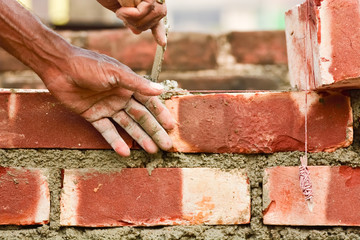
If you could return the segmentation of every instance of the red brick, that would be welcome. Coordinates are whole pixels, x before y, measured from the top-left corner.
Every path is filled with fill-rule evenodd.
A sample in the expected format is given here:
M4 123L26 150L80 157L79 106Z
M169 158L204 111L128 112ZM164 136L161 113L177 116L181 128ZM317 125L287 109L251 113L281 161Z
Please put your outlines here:
M81 149L111 149L111 147L95 129L92 125L78 115L70 111L64 107L46 91L23 91L13 92L4 90L0 92L0 148L58 148ZM131 148L133 140L121 129L118 129L121 134Z
M151 34L149 33L144 33L140 35L134 35L131 31L127 30L106 30L102 31L92 31L88 33L88 49L96 51L108 55L118 60L128 66L134 70L151 70L154 59L156 48L156 44Z
M241 170L224 171L219 169L184 169L156 169L149 175L147 169L115 169L105 172L88 169L76 170L64 170L63 191L61 198L61 226L67 226L100 227L123 226L185 225L204 224L212 225L233 224L244 224L250 222L250 202L249 183L245 172ZM218 191L221 187L222 191Z
M360 6L359 0L351 0L347 1L339 0L331 0L323 1L307 0L306 2L293 8L286 13L286 31L288 48L290 73L292 85L304 90L307 83L311 89L350 88L360 88L360 58L357 53L360 51L360 13L358 10Z
M89 32L88 47L91 50L106 54L115 58L128 66L134 70L151 70L154 59L156 48L156 44L150 33L144 33L140 35L135 35L128 30L108 30L104 31L97 31ZM168 45L163 66L163 70L175 70L177 71L186 70L211 69L216 67L216 58L217 48L216 39L209 35L193 33L189 34L183 33L171 33L169 36Z
M230 91L234 89L251 90L256 90L260 89L265 90L275 90L279 89L281 81L280 79L274 79L274 77L264 76L250 76L252 77L236 75L230 76L193 76L189 77L185 73L184 76L178 75L174 76L174 78L165 78L165 74L161 76L161 79L176 79L180 88L191 90L226 90ZM170 73L166 75L169 77Z
M238 63L249 64L287 64L286 40L284 31L263 31L259 32L233 32L228 35L228 40L231 45L231 53L235 58Z
M50 202L50 197L47 180L44 170L36 169L6 168L0 166L0 225L32 225L45 224L49 222Z
M182 71L187 70L192 70L213 69L217 67L217 42L216 38L211 35L198 33L177 33L171 32L169 35L168 45L165 57L163 69L166 70Z
M9 71L17 71L30 69L27 67L22 63L18 60L3 49L0 46L0 72Z
M258 92L254 93L199 95L176 97L166 102L175 119L181 124L170 134L174 142L174 151L185 152L203 152L266 153L282 151L304 150L304 116L303 112L305 101L303 92ZM0 95L0 148L59 148L82 149L110 149L110 147L96 130L82 118L66 109L60 104L46 91L24 91L18 92L2 91ZM324 151L332 151L339 147L345 147L350 145L353 137L352 120L352 111L350 105L350 100L347 96L337 93L311 93L309 97L309 150L313 152ZM135 147L133 141L122 129L118 129L130 147ZM328 137L328 129L332 129L332 134Z
M173 151L185 152L234 153L270 153L284 151L304 151L305 92L259 92L253 93L195 95L174 97L165 103L179 124L170 134L173 140L174 147ZM345 147L350 145L353 139L352 114L349 97L338 93L308 93L308 130L309 140L308 144L310 152L333 151L340 147Z
M135 35L130 31L126 29L121 29L117 30L109 30L82 32L60 31L61 34L69 41L78 46L87 48L94 51L108 55L120 61L134 70L151 70L154 59L156 48L156 44L150 32L147 32L140 35ZM196 33L170 33L168 41L168 45L163 66L163 70L173 70L177 71L190 70L213 69L217 67L217 39L211 35ZM29 68L0 48L0 71L7 71L24 70Z
M309 167L312 181L314 195L313 200L313 211L310 212L299 185L298 167L276 167L265 170L263 199L264 207L264 223L272 225L292 225L315 226L360 226L360 168L354 169L346 166L336 167L323 166L321 167Z

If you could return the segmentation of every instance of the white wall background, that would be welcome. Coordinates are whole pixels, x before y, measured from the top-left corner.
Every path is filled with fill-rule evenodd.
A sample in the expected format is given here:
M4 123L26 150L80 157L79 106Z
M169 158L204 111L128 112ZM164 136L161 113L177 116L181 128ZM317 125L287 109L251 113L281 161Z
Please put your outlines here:
M217 0L167 0L169 20L174 30L179 31L214 32L216 33L233 30L245 31L254 30L267 30L284 29L284 14L286 10L304 1L305 0Z
M168 8L168 16L172 31L203 32L208 32L219 33L229 31L235 31L270 30L284 29L284 14L286 10L305 0L166 0ZM113 13L104 9L94 0L17 0L22 2L29 7L46 22L52 22L58 24L76 23L89 24L115 24L119 22Z

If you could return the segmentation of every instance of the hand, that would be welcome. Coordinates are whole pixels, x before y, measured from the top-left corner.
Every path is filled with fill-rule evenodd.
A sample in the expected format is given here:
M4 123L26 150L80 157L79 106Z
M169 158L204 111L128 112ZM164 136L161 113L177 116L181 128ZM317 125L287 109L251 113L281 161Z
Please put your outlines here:
M0 0L0 45L36 72L40 77L53 95L65 105L88 120L103 136L116 152L123 156L130 156L130 150L118 133L111 120L115 121L122 127L149 153L155 153L160 148L166 151L172 147L172 141L164 129L170 129L174 127L174 122L169 112L156 96L162 92L161 87L137 75L127 67L112 58L73 46L43 24L15 0ZM111 0L105 1L111 4Z
M174 127L175 123L167 109L156 96L162 92L160 84L153 83L137 75L130 69L116 60L105 55L74 47L69 58L67 66L59 66L58 70L46 71L42 77L47 87L52 94L66 106L82 116L88 121L97 129L116 152L122 156L130 156L130 150L127 145L118 133L110 118L127 131L132 138L138 142L143 149L150 153L156 153L159 147L164 150L168 150L173 146L170 138L164 129L170 130Z
M165 3L161 4L154 0L143 0L135 7L125 7L121 6L117 0L97 0L100 4L107 8L116 13L117 17L121 19L124 23L133 33L138 34L151 28L155 40L156 40L159 45L164 46L166 45L166 33L164 24L161 20L167 13L167 8Z

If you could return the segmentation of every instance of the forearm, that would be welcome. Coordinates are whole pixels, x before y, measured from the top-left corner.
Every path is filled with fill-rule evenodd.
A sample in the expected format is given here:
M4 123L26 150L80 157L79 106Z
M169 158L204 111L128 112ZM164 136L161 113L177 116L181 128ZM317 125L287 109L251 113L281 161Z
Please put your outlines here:
M60 36L48 28L29 12L14 0L0 0L0 45L6 50L32 69L42 77L41 75L45 75L47 71L58 69L68 61L68 57L72 47Z

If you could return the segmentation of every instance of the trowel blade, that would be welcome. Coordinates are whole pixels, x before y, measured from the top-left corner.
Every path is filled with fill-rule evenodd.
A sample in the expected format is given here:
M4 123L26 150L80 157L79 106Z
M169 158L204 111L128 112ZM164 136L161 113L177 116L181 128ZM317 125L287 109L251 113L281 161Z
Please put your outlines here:
M161 72L163 60L164 60L164 56L167 46L167 45L163 47L159 45L157 45L154 61L151 73L150 78L153 82L158 82L160 72ZM164 22L166 39L168 37L169 27L167 19L167 17L165 16L162 21Z
M154 82L158 82L159 75L161 71L162 67L162 63L164 58L164 54L166 49L166 45L165 47L158 45L157 46L156 52L152 69L150 79Z

